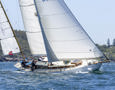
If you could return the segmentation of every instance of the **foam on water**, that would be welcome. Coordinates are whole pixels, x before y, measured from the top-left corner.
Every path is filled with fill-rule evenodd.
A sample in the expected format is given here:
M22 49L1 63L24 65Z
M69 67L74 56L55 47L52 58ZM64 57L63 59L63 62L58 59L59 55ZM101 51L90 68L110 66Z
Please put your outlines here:
M16 73L25 73L27 72L19 71L13 71Z

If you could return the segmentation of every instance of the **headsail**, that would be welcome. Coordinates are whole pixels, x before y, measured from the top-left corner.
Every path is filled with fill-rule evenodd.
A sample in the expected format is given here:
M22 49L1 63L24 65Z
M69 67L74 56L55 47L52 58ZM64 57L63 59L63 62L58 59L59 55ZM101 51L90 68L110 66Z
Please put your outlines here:
M68 8L63 0L35 0L35 2L38 12L38 14L40 21L43 32L45 42L48 55L48 57L49 61L58 60L65 60L80 59L84 59L95 58L102 57L103 55L102 53L96 46L85 31L84 30L77 20Z
M3 54L6 55L11 55L11 51L13 53L19 53L20 51L20 50L15 38L10 25L4 12L3 7L1 3L1 0L0 3L0 41L2 48Z
M41 29L39 24L37 14L34 3L34 0L19 0L21 10L23 19L23 21L25 28L27 37L31 52L33 55L42 56L46 56L45 46L44 45L43 38L41 33Z

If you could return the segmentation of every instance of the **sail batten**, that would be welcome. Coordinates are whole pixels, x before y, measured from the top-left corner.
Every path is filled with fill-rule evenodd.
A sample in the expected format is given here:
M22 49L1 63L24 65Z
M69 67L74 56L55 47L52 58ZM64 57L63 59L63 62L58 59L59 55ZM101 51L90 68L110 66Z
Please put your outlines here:
M31 4L27 5L20 5L20 7L23 7L34 6L34 4Z
M31 55L40 56L46 56L46 54L43 38L41 32L40 23L39 25L37 14L34 3L34 0L19 0L20 7L22 15L24 25L26 33L26 34L28 41L31 53L33 54Z
M64 0L35 0L35 1L37 8L41 25L43 32L45 40L44 38L44 40L46 45L48 56L49 61L53 62L55 60L67 60L83 58L95 58L102 57L103 55L102 53L96 46L85 31L84 30L83 28L71 12L65 3ZM74 52L76 53L71 53ZM80 53L81 52L83 53Z

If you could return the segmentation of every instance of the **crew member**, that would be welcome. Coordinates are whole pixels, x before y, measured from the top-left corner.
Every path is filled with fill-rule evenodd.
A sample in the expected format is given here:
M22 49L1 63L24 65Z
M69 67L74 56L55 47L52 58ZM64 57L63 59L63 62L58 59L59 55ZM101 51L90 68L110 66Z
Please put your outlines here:
M35 69L35 65L36 67L35 63L36 63L34 59L31 64L31 70L34 71Z

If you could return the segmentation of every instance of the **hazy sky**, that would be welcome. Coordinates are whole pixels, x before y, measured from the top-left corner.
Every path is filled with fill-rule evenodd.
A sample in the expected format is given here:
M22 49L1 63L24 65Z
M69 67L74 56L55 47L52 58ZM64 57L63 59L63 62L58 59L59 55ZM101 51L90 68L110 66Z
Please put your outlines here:
M108 38L110 38L112 43L112 39L115 38L115 0L65 0L65 1L80 23L89 35L94 41L96 43L101 44L105 44ZM12 25L13 25L14 30L15 29L23 29L23 25L22 20L18 3L18 0L0 0L2 1L7 13Z

